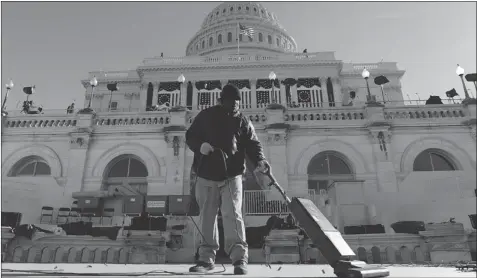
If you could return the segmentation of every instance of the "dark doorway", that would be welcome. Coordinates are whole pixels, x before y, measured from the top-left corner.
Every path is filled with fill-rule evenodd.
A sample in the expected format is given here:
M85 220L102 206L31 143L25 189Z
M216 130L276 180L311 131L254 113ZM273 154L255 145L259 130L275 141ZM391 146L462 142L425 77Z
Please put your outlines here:
M150 107L152 106L153 94L154 87L152 83L149 83L148 86L146 98L146 107Z

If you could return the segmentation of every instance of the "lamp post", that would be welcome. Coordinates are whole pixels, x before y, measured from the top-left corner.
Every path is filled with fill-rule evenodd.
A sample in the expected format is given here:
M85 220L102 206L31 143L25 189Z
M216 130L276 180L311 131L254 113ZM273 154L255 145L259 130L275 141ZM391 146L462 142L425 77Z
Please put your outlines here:
M362 73L362 77L366 80L367 89L368 97L368 102L371 101L371 97L369 85L368 79L370 75L369 71L365 68L364 68Z
M11 78L8 84L5 84L6 88L6 93L3 101L1 111L2 109L2 115L4 112L6 103L8 96L8 95L10 91L14 86L14 84L12 80Z
M182 100L182 85L185 81L185 76L181 73L177 80L179 82L180 86L179 104L180 105L175 105L178 106L182 106L181 103L182 103L181 98Z
M98 82L95 76L93 76L93 77L89 82L92 88L90 96L90 99L88 105L88 110L92 110L91 108L92 100L95 86L96 87L98 83Z
M477 104L477 100L474 98L472 98L470 97L464 82L463 76L465 72L463 68L458 64L457 65L456 74L460 77L462 82L463 88L464 88L465 98L462 102L462 104L466 105L471 104L475 105Z
M458 64L457 65L456 73L461 79L465 95L465 99L469 99L470 97L468 93L467 89L464 82L463 76L465 72L463 68Z
M362 72L362 77L366 80L367 90L367 100L366 104L369 106L383 106L383 105L377 102L375 101L377 100L372 99L372 96L370 92L369 84L368 79L370 75L369 71L365 68L364 68Z
M98 84L98 81L94 75L93 77L89 82L92 88L91 91L90 98L88 104L89 105L85 108L81 109L78 113L83 114L95 113L91 107L93 97L94 89Z
M275 97L274 86L274 80L276 79L276 75L272 70L269 75L269 79L271 80L272 92L272 103L276 103Z

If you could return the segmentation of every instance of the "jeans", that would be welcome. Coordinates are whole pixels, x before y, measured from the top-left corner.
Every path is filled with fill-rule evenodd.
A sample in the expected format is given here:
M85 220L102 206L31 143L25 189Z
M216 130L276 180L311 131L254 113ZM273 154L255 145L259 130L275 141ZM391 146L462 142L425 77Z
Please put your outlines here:
M220 206L222 216L224 231L224 249L229 255L233 263L239 260L248 261L248 246L246 240L245 227L242 215L242 176L237 176L227 180L218 182L204 179L198 176L195 186L195 193L200 211L199 227L202 234L199 249L199 261L210 263L215 263L216 253L219 249L219 239L218 224L217 220L219 207Z

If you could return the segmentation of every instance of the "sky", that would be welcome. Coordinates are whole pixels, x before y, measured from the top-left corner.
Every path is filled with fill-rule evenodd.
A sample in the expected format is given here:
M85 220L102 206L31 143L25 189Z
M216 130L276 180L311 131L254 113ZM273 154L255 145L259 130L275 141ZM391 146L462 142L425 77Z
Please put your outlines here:
M2 101L5 93L5 84L12 78L15 85L7 100L7 110L15 109L19 102L27 98L21 89L25 86L36 85L36 93L32 100L50 109L65 109L74 99L78 107L83 107L85 90L79 81L87 78L90 71L134 69L141 64L144 58L158 56L163 52L165 57L185 56L185 48L189 40L198 30L207 14L222 2L1 2L1 25L2 53L1 57ZM338 60L357 63L397 62L399 68L406 71L401 81L404 95L408 94L415 100L417 92L421 99L427 99L430 94L445 97L445 91L455 88L460 96L464 96L462 84L455 72L458 63L469 73L476 73L476 2L261 2L268 10L276 13L279 21L296 41L300 52L306 47L309 52L334 51ZM476 96L474 84L466 83L472 94Z

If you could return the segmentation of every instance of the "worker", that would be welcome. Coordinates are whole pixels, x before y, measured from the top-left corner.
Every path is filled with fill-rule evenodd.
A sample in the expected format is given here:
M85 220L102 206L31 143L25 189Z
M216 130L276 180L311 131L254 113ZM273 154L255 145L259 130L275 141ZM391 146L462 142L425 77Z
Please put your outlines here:
M249 119L239 111L239 105L241 98L239 89L233 85L229 84L223 87L219 100L219 104L204 110L199 113L186 133L186 143L194 153L193 169L196 174L195 193L200 212L199 229L202 237L199 249L198 263L189 269L190 272L205 273L214 269L216 254L219 249L218 225L217 221L219 206L221 210L224 229L225 244L224 248L230 257L234 266L234 275L247 274L248 254L244 221L242 215L242 195L243 191L242 176L245 172L245 155L248 156L258 171L265 172L270 166L266 160L263 152L263 148Z

